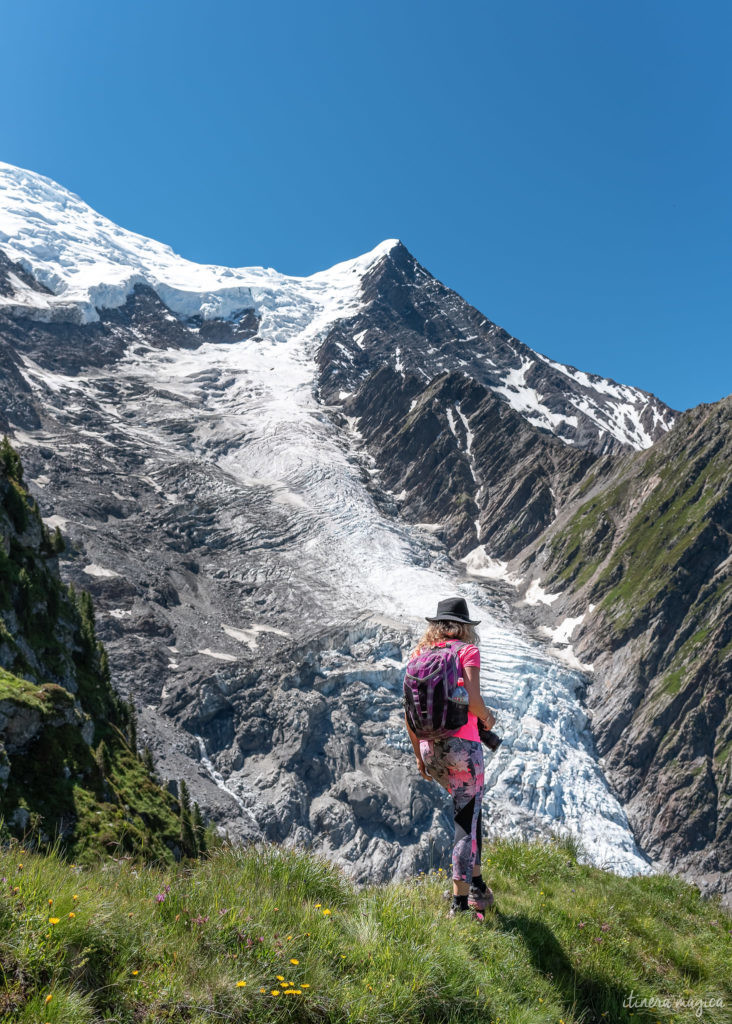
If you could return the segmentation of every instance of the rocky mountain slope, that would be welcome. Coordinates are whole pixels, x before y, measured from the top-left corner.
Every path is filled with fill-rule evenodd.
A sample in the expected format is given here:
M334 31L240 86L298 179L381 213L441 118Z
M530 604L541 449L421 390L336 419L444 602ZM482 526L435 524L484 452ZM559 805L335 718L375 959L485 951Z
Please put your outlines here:
M603 478L590 473L556 520L522 556L521 572L541 571L543 588L564 595L557 600L556 613L565 617L577 656L594 664L594 680L587 693L598 750L644 849L669 866L728 891L732 868L732 397L682 413L672 431L648 450L625 457Z
M205 811L233 835L312 845L339 860L359 879L387 878L423 868L448 849L451 827L443 796L416 775L402 725L398 685L405 655L440 596L460 591L481 618L485 696L498 711L505 744L488 762L487 820L497 832L569 829L581 836L593 861L626 872L650 870L650 860L636 844L621 805L602 773L583 700L587 679L518 623L511 588L496 577L495 566L540 537L589 473L610 475L630 451L645 449L666 433L675 415L651 395L552 362L511 337L434 279L396 241L306 279L255 268L196 267L161 245L114 226L48 179L1 165L0 175L0 410L28 466L31 488L69 539L62 573L94 593L99 634L108 648L115 685L139 708L141 737L152 747L161 778L186 778Z
M355 395L362 404L379 390L369 379L386 364L405 379L408 374L418 377L424 389L440 374L455 372L498 397L533 426L561 438L565 443L599 452L646 447L670 428L675 414L652 394L562 365L534 351L494 323L426 271L401 243L394 243L385 256L368 267L362 279L361 303L353 315L340 317L328 333L318 354L320 393L330 403Z
M143 854L162 861L182 855L177 801L154 782L136 754L134 713L111 688L106 651L96 638L93 606L89 594L68 589L59 579L57 559L65 544L59 530L49 531L24 487L22 464L6 438L0 444L0 815L3 830L45 845L60 835L64 847L79 861L102 852Z

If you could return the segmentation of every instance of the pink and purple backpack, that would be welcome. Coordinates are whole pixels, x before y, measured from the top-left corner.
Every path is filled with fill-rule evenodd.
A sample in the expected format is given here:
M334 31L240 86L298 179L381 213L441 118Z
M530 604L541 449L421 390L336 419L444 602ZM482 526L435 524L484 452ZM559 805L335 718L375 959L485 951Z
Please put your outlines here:
M445 645L426 649L411 659L407 665L403 683L404 694L403 698L408 725L419 739L440 739L451 735L468 722L469 695L461 680L461 668L456 651L465 644L461 641L450 641Z

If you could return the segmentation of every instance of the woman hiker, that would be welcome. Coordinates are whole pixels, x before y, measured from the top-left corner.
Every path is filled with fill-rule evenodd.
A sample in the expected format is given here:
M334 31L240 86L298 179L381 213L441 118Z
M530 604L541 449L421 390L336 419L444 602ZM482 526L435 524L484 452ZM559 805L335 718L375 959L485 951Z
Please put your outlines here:
M451 598L439 601L435 616L426 618L429 626L412 653L411 658L432 647L441 647L453 641L469 699L467 724L443 739L432 740L418 739L412 730L405 714L405 722L416 756L418 769L424 778L436 781L452 796L455 833L452 858L453 898L450 916L469 909L481 911L494 905L493 893L483 880L481 873L482 819L481 807L484 781L484 766L482 745L478 730L479 718L489 730L495 723L495 716L485 704L480 693L478 637L474 628L480 620L470 620L467 602L461 598Z

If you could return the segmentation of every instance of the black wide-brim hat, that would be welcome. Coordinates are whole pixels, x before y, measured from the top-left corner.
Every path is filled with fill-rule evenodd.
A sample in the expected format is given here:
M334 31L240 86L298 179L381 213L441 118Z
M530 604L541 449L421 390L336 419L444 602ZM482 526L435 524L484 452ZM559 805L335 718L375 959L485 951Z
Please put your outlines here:
M433 623L444 621L452 621L471 625L475 625L479 624L481 620L470 620L467 602L462 598L448 598L438 602L437 611L435 617L426 617L426 621Z

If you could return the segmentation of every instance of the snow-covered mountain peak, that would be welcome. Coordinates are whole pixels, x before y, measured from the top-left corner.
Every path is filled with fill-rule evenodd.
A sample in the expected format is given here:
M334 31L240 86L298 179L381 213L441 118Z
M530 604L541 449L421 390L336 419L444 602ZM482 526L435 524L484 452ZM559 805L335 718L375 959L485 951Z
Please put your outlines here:
M17 295L5 298L5 304L21 305L24 296L36 316L90 323L99 319L98 309L122 306L136 284L148 284L172 311L183 318L198 316L205 320L230 318L256 306L256 289L302 290L303 296L326 309L334 304L337 308L358 296L360 277L400 242L388 239L365 254L308 277L297 278L263 268L233 268L195 263L175 253L168 245L120 227L91 208L82 199L48 177L0 162L0 248L50 290L51 295Z
M0 310L27 319L88 325L114 318L139 287L157 295L157 329L152 331L154 346L192 347L208 340L240 340L251 337L292 348L291 357L307 362L317 358L322 372L320 397L336 404L355 393L384 362L402 375L416 374L427 381L458 368L491 391L537 429L553 434L566 444L596 449L646 448L673 424L674 412L649 393L558 364L521 343L432 276L396 238L384 240L365 254L305 277L282 274L271 268L203 265L179 256L167 245L119 227L62 186L41 175L0 162L0 251L10 262L0 286ZM117 335L112 347L116 353L141 336L126 312L131 336Z

